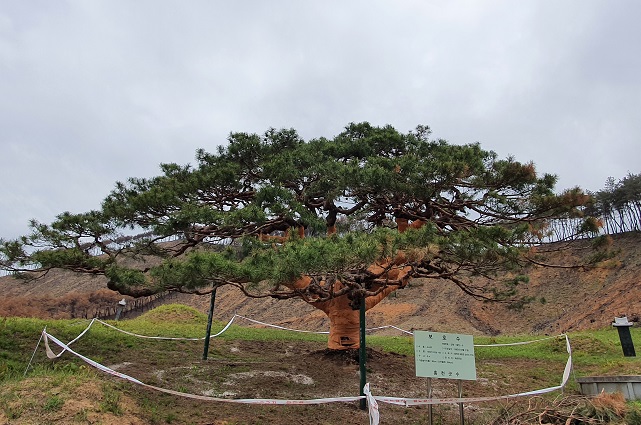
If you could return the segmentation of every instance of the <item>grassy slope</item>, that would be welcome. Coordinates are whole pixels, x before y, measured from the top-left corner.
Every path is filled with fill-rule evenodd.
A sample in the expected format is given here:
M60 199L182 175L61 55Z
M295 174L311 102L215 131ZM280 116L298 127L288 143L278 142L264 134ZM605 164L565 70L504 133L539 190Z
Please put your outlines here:
M640 234L629 234L616 236L614 248L621 251L617 258L598 269L586 271L555 269L531 270L531 281L525 292L536 297L536 302L518 313L500 306L477 303L464 297L454 288L441 282L425 281L413 283L410 288L398 292L368 313L368 326L391 324L407 329L412 328L475 334L477 343L511 341L510 337L480 337L489 334L555 334L569 329L574 353L574 376L618 374L641 374L641 364L637 359L622 357L616 333L609 325L613 317L625 315L634 320L641 314L641 286L637 284L641 268ZM108 379L68 355L57 361L46 360L41 346L34 359L34 367L24 380L22 376L44 325L64 342L72 339L88 322L0 318L0 423L204 423L184 413L199 406L182 407L168 397L136 391L131 385ZM515 349L477 349L477 358L484 362L481 379L532 388L557 385L566 356L563 345L558 342L548 342ZM326 329L328 323L321 313L299 301L248 300L231 291L219 291L216 307L217 330L236 312L261 320L304 329ZM82 347L82 353L101 361L118 358L163 357L162 351L157 344L128 337L97 326ZM191 312L181 319L181 310L174 312L161 310L141 318L119 324L141 333L201 336L205 317ZM48 281L29 286L10 284L7 278L0 278L4 296L29 293L57 295L101 287L105 283L93 278L87 286L79 276L56 275ZM316 342L322 347L323 337L259 330L234 328L225 338L268 340L282 338ZM412 355L413 347L406 337L369 337L369 344L395 352ZM180 300L206 312L208 298L184 297ZM632 327L637 352L641 350L641 330ZM267 419L280 413L258 409ZM523 367L519 359L540 359ZM556 258L560 263L576 260L562 255ZM197 358L200 348L192 346L190 355ZM219 424L270 422L211 422ZM184 349L180 344L173 344L173 349ZM571 383L570 390L576 390L576 383Z
M87 321L69 321L4 318L0 323L0 423L191 423L201 423L190 417L194 408L176 404L173 397L145 391L137 391L134 385L108 378L66 353L60 360L47 360L41 345L34 358L33 365L26 378L22 377L43 328L64 341L72 340L87 325ZM476 348L479 377L493 385L506 381L509 387L538 388L557 385L567 356L563 341L551 340L545 342L509 348ZM135 359L151 365L178 360L169 358L168 350L178 350L180 357L194 358L201 349L200 343L160 342L127 336L96 324L87 335L77 343L78 351L100 362L113 362L117 359ZM641 374L641 362L636 358L623 358L616 333L611 329L570 334L574 353L575 375ZM206 318L194 310L181 306L164 306L131 321L119 322L118 326L141 334L152 335L198 337L202 336ZM265 329L255 329L233 326L223 337L225 341L251 340L273 342L276 346L311 343L322 348L324 336ZM379 351L390 351L411 356L413 352L412 340L406 337L370 336L367 344ZM476 337L476 344L508 342L524 338L506 337ZM633 328L633 337L637 346L641 348L641 329ZM278 411L264 411L267 419L270 414L278 415ZM262 408L246 408L253 412L263 412ZM224 323L216 323L214 329L221 329ZM215 422L220 423L263 423L262 422ZM570 392L577 388L573 381L569 388ZM292 393L291 398L299 398L300 394Z
M530 276L530 283L522 288L520 293L534 297L535 301L521 311L511 310L502 305L482 303L470 299L453 285L445 281L419 280L412 282L408 288L398 291L367 313L368 326L391 324L408 329L425 329L447 332L460 332L478 335L543 334L554 334L566 331L603 328L609 326L615 316L627 315L632 321L641 318L641 285L637 284L641 269L641 233L615 235L613 249L620 252L616 258L594 269L530 268L527 272ZM259 320L306 329L328 328L328 321L321 312L299 300L248 299L231 288L221 288L217 296L215 320L226 321L237 313ZM9 277L0 277L0 289L7 299L22 295L33 296L48 295L58 298L64 294L95 290L106 286L103 278L91 278L65 273L51 273L44 281L27 284L17 282ZM552 256L548 259L555 264L568 264L580 262L593 253L587 248L580 257L565 251ZM204 313L208 310L209 298L181 294L178 299L171 300L189 305Z

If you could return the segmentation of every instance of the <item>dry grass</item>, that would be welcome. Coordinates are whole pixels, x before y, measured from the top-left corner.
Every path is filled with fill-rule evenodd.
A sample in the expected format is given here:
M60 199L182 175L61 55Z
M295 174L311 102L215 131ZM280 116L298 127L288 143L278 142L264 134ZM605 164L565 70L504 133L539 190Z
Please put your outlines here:
M92 292L70 293L62 296L50 296L50 295L15 297L6 297L0 300L0 316L9 317L26 317L46 319L56 319L89 318L94 317L98 312L114 306L122 297L118 294L107 289L103 289Z
M602 393L595 397L571 396L560 397L553 401L540 397L531 398L526 409L511 414L507 408L491 425L533 425L548 424L571 425L594 425L601 424L624 425L632 425L641 424L641 411L632 404L627 404L622 393Z

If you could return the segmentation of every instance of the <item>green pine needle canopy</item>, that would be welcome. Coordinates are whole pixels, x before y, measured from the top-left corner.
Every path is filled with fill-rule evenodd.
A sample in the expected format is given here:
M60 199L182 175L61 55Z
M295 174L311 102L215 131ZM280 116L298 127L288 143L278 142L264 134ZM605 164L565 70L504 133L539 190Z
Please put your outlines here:
M226 144L213 153L198 149L194 165L161 164L161 174L152 178L133 178L117 184L98 210L80 214L62 213L50 225L32 221L30 234L16 240L0 241L0 267L33 279L55 268L107 276L109 288L136 297L170 290L204 294L221 285L232 285L249 297L301 298L310 303L326 303L344 295L351 300L383 296L414 278L434 278L453 282L469 295L485 299L514 300L516 284L525 280L521 275L504 282L493 278L499 272L517 268L526 262L528 249L545 238L546 223L566 217L580 217L589 198L578 187L559 194L554 193L555 175L538 176L532 163L520 163L513 158L499 159L496 153L483 150L479 144L454 145L442 140L431 140L429 127L421 126L405 134L389 126L378 127L365 123L350 124L338 136L304 141L294 129L268 130L265 134L231 133ZM586 216L572 236L598 232L597 221ZM475 275L488 278L482 286L473 284Z

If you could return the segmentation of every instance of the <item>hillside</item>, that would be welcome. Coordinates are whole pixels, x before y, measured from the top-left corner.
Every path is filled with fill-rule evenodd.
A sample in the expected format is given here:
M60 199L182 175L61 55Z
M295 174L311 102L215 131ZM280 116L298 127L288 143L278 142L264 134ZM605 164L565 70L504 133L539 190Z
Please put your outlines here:
M467 297L454 285L445 281L415 280L407 288L398 291L367 313L367 327L393 325L406 329L420 329L490 335L530 333L552 334L566 331L609 327L615 316L626 316L633 321L638 321L641 314L641 286L638 281L641 270L641 233L627 233L614 236L612 249L619 252L614 259L603 262L599 267L587 270L570 268L531 268L526 271L530 278L529 284L522 287L520 293L534 297L534 301L521 310L511 310L505 305L481 302ZM299 300L248 299L230 288L221 288L216 297L215 319L227 322L235 313L257 320L300 329L323 330L328 329L328 322L323 313ZM4 305L10 304L12 299L24 305L24 297L46 297L58 298L74 294L90 293L106 286L103 278L80 276L60 272L52 273L43 280L32 283L24 283L10 277L0 278L0 288L4 296ZM547 262L560 265L576 264L582 259L573 249L554 253L546 257ZM204 313L208 310L209 298L181 294L169 300L193 306ZM590 255L589 241L579 241L575 247L584 256ZM121 297L114 293L113 302L117 302ZM0 310L0 314L7 315L6 311Z

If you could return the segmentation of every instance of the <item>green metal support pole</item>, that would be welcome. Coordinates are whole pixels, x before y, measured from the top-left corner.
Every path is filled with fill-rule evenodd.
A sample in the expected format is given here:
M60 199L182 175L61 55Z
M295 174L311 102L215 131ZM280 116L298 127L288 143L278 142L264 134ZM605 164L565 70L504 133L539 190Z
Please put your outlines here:
M209 348L211 331L215 301L217 287L213 287L211 294L210 305L208 315L208 319L204 344L203 360L207 360Z
M366 383L366 346L365 331L366 327L365 322L365 314L366 310L365 301L365 296L362 296L360 304L359 321L360 325L359 340L359 356L360 378L360 395L363 396L365 395L364 391L364 387ZM367 403L365 398L360 400L360 407L363 411L367 409Z

